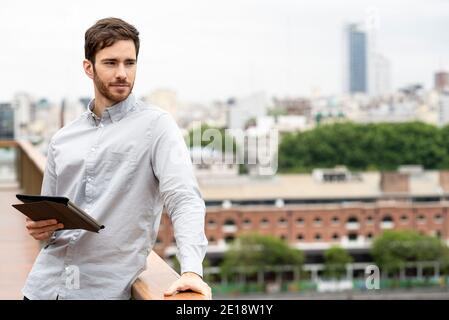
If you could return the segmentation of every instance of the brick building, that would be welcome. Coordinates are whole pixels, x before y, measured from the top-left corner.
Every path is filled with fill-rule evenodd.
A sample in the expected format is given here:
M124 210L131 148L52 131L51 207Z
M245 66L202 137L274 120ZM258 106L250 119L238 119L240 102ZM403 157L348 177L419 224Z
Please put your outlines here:
M310 175L285 175L263 180L247 177L225 181L200 181L200 186L207 205L207 212L205 224L206 234L209 241L208 258L220 258L228 245L237 235L250 232L274 235L286 240L290 245L304 251L309 262L319 262L325 249L337 244L349 250L358 261L364 261L374 238L385 230L398 230L411 229L427 235L431 235L449 241L449 171L424 171L415 167L404 167L398 172L373 172L354 174L343 169L317 171ZM168 217L164 214L154 251L166 256L174 255L176 249L172 230Z

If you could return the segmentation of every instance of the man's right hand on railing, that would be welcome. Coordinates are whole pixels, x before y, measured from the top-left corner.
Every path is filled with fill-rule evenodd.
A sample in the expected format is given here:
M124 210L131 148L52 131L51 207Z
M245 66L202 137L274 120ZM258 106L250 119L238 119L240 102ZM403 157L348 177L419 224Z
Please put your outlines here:
M57 220L52 219L48 220L34 221L26 217L26 227L29 233L34 239L39 240L48 240L51 236L53 232L59 229L63 228L63 224L57 222Z

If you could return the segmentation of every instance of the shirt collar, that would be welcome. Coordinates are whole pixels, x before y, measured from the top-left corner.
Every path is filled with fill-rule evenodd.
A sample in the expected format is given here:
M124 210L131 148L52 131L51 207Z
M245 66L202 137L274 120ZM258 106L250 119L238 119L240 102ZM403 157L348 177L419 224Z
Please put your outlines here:
M135 98L133 94L130 94L126 99L119 102L106 108L100 118L93 111L95 104L95 99L92 99L89 103L87 109L89 115L91 115L94 120L100 120L105 116L110 118L112 122L117 122L121 120L128 112L134 108L135 102Z

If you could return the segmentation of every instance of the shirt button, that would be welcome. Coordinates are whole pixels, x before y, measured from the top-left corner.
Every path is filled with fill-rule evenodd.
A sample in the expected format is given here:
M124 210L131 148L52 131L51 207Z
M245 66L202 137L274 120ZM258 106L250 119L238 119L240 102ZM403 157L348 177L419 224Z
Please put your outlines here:
M95 148L91 148L91 151L94 152L95 152L96 149Z
M87 179L90 183L92 180L92 178L88 177Z

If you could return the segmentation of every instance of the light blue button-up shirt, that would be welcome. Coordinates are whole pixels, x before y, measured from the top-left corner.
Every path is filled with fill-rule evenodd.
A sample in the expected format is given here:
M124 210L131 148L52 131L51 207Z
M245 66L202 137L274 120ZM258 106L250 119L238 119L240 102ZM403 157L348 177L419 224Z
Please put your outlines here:
M146 266L146 259L155 242L164 204L173 224L182 273L189 271L202 275L202 263L207 247L207 241L204 231L205 207L193 171L189 153L179 129L171 116L159 108L145 105L131 94L127 99L106 109L100 119L92 111L94 100L89 105L88 110L75 120L59 130L50 141L41 195L66 196L106 227L98 233L81 230L61 230L56 232L39 254L21 292L30 299L111 299L129 299L132 284Z

